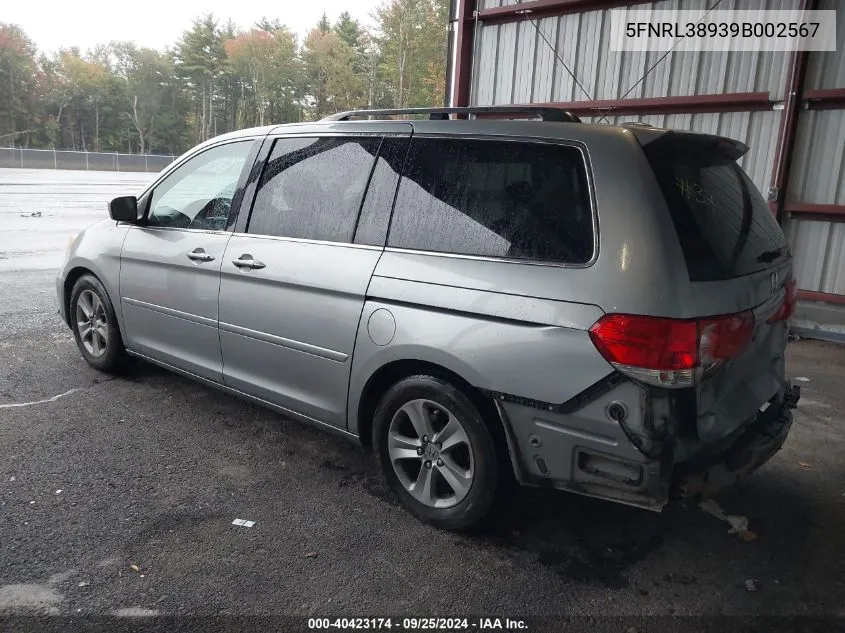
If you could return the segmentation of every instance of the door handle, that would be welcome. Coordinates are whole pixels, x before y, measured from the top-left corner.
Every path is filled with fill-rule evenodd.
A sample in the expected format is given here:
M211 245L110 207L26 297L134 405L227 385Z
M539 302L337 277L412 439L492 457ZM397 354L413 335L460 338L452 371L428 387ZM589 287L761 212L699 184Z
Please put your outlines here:
M187 254L187 257L193 261L198 262L208 262L213 261L215 257L205 252L203 248L197 248L191 252Z
M232 260L233 264L240 269L264 269L266 266L263 262L256 260L249 254L243 254L237 259Z

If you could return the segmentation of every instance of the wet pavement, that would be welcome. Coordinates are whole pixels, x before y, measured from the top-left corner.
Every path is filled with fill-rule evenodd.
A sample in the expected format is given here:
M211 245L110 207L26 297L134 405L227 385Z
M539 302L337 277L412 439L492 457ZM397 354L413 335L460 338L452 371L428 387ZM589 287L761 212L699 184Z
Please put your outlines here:
M0 272L9 271L58 268L69 239L73 234L107 215L107 202L116 196L139 194L156 175L149 173L96 172L66 170L0 169Z
M718 499L727 513L746 515L758 539L746 542L728 533L729 526L696 508L675 505L658 514L556 492L526 490L514 497L483 533L472 536L448 534L423 525L404 512L384 484L369 453L349 442L142 363L116 379L91 370L80 358L70 334L56 315L53 276L69 233L103 216L106 198L140 188L146 175L0 174L0 527L0 613L127 614L469 615L748 614L845 615L845 477L842 376L845 371L845 347L808 341L789 344L789 374L802 379L803 396L787 446L755 475ZM252 528L231 525L235 518L256 521ZM42 217L20 217L40 209Z

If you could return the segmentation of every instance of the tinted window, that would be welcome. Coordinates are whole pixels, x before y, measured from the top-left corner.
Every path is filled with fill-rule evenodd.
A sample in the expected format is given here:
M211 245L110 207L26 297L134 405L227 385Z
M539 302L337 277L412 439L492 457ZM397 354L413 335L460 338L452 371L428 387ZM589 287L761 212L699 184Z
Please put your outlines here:
M692 281L708 281L731 278L766 269L789 255L786 238L761 195L745 173L735 162L739 154L733 145L712 137L669 133L643 147L667 202Z
M373 171L359 220L355 238L355 243L380 246L384 246L387 233L390 215L409 142L408 138L393 138L387 137L383 141L379 150L379 156Z
M412 142L398 194L390 231L389 244L396 247L474 255L542 260L571 263L584 263L590 260L593 252L593 229L584 162L579 149L557 145L476 140L419 139Z
M148 215L148 225L181 228L194 228L210 230L222 230L226 228L230 217L230 209L241 173L253 144L252 140L230 143L209 149L191 158L168 175L154 188Z
M361 204L380 139L363 137L357 138L325 137L280 139L276 141L261 178L247 232L267 235L344 242L351 242Z

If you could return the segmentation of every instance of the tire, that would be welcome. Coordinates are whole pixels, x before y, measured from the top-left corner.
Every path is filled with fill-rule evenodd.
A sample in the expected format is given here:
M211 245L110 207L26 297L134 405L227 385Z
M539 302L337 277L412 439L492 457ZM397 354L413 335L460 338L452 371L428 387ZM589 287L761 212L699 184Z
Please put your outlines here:
M386 479L396 491L405 507L419 519L439 528L454 531L465 531L478 526L491 513L499 486L499 457L490 430L477 409L462 391L444 380L429 375L415 375L397 382L383 396L374 413L374 434L377 454Z
M75 283L72 290L69 305L69 317L72 331L78 347L83 357L90 366L100 371L114 373L123 368L126 358L126 354L113 306L103 285L94 275L86 274Z

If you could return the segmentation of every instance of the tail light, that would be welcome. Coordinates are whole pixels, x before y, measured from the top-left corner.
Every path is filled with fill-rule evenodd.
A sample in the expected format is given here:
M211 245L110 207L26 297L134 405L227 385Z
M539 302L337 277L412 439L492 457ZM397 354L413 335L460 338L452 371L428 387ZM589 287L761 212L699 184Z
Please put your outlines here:
M637 315L615 314L605 315L590 328L591 339L598 350L617 370L645 383L663 387L678 388L692 386L704 375L713 371L724 362L741 353L752 337L754 321L751 311L737 314L697 319L677 319Z
M794 312L797 301L797 282L792 280L785 285L784 300L777 312L769 318L768 322L774 322L788 320Z

